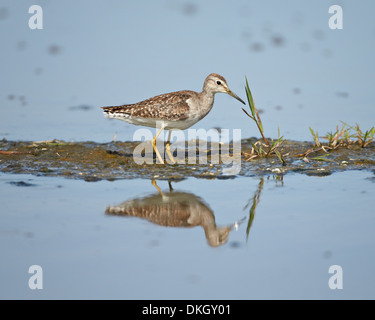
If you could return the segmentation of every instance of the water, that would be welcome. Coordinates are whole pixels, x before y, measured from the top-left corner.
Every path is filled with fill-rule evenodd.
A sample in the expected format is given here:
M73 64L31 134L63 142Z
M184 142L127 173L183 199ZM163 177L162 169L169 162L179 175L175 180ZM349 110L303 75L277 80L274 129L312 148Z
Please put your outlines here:
M12 140L44 140L51 139L106 142L111 141L116 132L119 141L132 140L135 128L120 121L111 121L103 117L100 106L134 103L158 94L185 89L200 91L205 77L214 71L225 76L232 90L245 100L245 75L249 81L257 107L263 111L261 115L266 135L276 138L278 126L282 135L289 140L312 140L308 126L322 134L333 131L342 120L352 125L358 122L364 130L372 128L375 115L373 104L375 99L373 87L375 71L373 60L375 53L375 24L372 14L375 4L372 0L362 1L360 5L346 1L329 2L321 0L301 6L299 1L237 1L233 3L226 1L205 2L167 1L38 1L43 9L44 24L42 30L29 30L28 25L30 3L25 0L5 0L1 2L0 29L2 48L0 55L0 106L2 113L0 121L0 136ZM255 125L241 110L242 104L225 94L216 95L215 106L208 116L193 127L208 129L215 127L242 130L242 138L259 135ZM343 5L343 30L330 30L328 7L333 4Z
M375 299L374 175L369 171L344 171L323 177L289 174L281 178L238 177L232 180L208 180L191 178L172 184L172 194L166 181L156 182L166 198L162 198L151 181L143 179L90 182L28 175L0 173L0 254L0 299L114 298L119 299ZM260 111L266 136L277 137L277 127L286 140L311 141L310 126L321 135L335 130L340 121L360 125L364 132L374 126L375 38L374 1L365 0L358 4L341 0L334 3L321 0L302 6L299 1L172 1L37 1L43 9L44 30L31 30L28 26L30 1L3 0L0 5L0 111L0 139L38 141L51 140L109 142L117 133L117 141L132 141L136 127L103 118L99 107L136 102L158 94L184 89L200 91L205 77L213 71L225 76L231 89L245 100L244 83L247 75L257 107ZM199 224L191 227L167 227L139 217L125 217L106 214L106 207L137 201L154 196L154 212L158 212L157 198L178 208L191 206L195 219L180 219L181 224ZM241 129L241 139L259 135L255 125L242 112L240 102L222 94L216 96L214 109L195 128ZM330 4L342 5L344 30L331 30L328 26ZM41 265L43 272L43 290L31 290L28 285L30 265ZM343 290L332 290L328 285L331 265L339 265L343 271ZM250 214L254 199L259 201L255 211ZM241 221L237 230L225 228Z
M159 193L149 180L126 180L111 182L103 181L92 183L67 179L1 174L0 186L2 201L0 230L2 261L0 268L0 297L4 299L63 299L67 298L120 299L373 299L375 295L374 218L374 175L367 171L348 171L325 177L311 177L295 174L284 176L282 180L273 177L221 180L189 179L172 184L172 194L166 181L156 181L165 197L178 193L185 193L202 202L200 214L213 214L217 227L230 225L245 218L238 228L230 231L227 241L215 247L209 244L202 226L188 227L168 227L156 224L139 217L112 216L105 213L106 208L131 200L139 200ZM30 290L28 286L29 277L28 268L32 265L40 265L43 270L43 290ZM343 271L343 289L331 290L327 284L331 275L328 271L331 265L339 265ZM259 200L249 231L248 224L254 196Z

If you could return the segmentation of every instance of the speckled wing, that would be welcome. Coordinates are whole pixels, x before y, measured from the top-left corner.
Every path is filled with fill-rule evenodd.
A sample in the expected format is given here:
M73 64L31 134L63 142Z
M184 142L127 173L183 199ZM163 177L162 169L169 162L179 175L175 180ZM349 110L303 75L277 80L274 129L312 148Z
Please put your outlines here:
M195 92L187 91L180 91L156 96L140 102L133 104L108 107L101 107L108 116L117 116L132 117L167 120L177 121L187 119L189 116L189 112L190 108L187 101Z

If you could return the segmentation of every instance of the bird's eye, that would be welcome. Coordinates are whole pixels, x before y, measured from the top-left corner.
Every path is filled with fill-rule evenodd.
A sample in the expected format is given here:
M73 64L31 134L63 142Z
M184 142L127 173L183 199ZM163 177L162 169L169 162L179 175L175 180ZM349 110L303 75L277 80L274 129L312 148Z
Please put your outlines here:
M221 81L217 81L217 83L216 81L217 85L221 85Z

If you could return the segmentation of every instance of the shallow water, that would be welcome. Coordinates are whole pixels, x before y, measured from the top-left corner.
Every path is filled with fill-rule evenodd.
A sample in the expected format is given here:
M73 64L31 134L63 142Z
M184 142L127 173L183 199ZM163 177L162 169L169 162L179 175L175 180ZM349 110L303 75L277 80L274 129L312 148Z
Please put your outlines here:
M373 107L375 72L373 57L375 53L375 23L372 15L375 5L372 0L362 0L361 5L348 2L342 3L344 24L343 30L333 30L328 27L330 3L325 0L313 1L303 8L298 0L278 1L215 1L214 7L211 2L193 1L81 1L67 0L63 2L43 0L37 3L43 8L44 24L43 30L30 30L28 26L30 2L25 0L3 0L0 5L0 32L2 36L0 86L0 138L11 140L36 140L59 139L69 141L87 141L108 142L117 134L118 141L131 141L137 128L116 120L111 121L103 117L101 106L134 103L158 94L186 89L200 91L206 76L212 72L225 76L231 89L242 98L246 98L244 87L247 76L257 108L262 110L262 119L266 135L276 138L279 126L281 135L290 140L311 140L309 125L322 135L333 130L344 121L352 125L358 122L365 131L374 125L375 111ZM242 104L227 95L217 94L212 112L194 127L209 129L216 127L242 130L242 139L259 135L255 125L241 110ZM186 11L186 5L195 9Z
M361 5L343 2L344 28L336 31L329 28L329 3L324 0L313 1L305 8L297 1L215 1L215 7L210 2L182 1L38 1L43 9L44 30L28 29L29 1L3 0L0 6L0 32L5 35L2 39L0 84L0 133L1 151L12 151L18 145L28 148L26 141L62 140L73 145L37 146L30 152L1 154L0 193L0 299L110 298L135 299L247 299L256 298L375 299L374 206L374 148L330 152L327 162L311 161L307 163L292 155L305 152L313 141L309 127L323 136L344 121L351 125L358 123L364 132L374 125L374 69L375 42L374 1L362 0ZM279 131L289 141L307 141L305 150L290 153L286 169L276 159L242 162L241 173L233 179L221 180L216 166L202 169L198 175L186 166L146 166L134 175L122 147L134 145L137 127L103 118L100 106L133 103L161 93L186 89L199 91L206 76L213 71L225 76L231 89L245 100L244 83L247 76L267 137L276 138ZM241 130L241 140L259 135L255 125L241 110L241 104L228 96L217 94L213 111L193 128ZM43 290L31 290L28 285L30 265L41 265L43 272ZM340 265L343 271L343 290L331 290L328 285L331 265ZM167 181L156 181L160 191L147 178L168 178L181 182L172 182L172 192ZM72 151L80 141L86 149Z
M232 180L206 180L190 178L173 184L171 192L167 181L157 181L155 187L150 181L141 179L93 182L26 175L0 173L0 192L2 200L0 231L2 259L0 267L0 297L4 299L106 298L137 299L290 299L360 299L374 299L375 292L374 213L374 174L368 171L346 171L323 177L312 177L296 174L289 174L283 177L239 178ZM43 270L43 290L31 290L28 286L30 275L27 269L32 265L40 265ZM327 284L331 276L328 272L330 265L340 265L343 271L343 289L331 290ZM238 230L232 228L227 236L221 236L222 243L209 241L220 227L232 226L239 221ZM168 226L155 215L169 213L182 226ZM136 217L108 215L108 207L124 204L116 212L130 213ZM152 205L154 215L146 214ZM183 213L189 211L190 221ZM253 203L255 210L250 214Z

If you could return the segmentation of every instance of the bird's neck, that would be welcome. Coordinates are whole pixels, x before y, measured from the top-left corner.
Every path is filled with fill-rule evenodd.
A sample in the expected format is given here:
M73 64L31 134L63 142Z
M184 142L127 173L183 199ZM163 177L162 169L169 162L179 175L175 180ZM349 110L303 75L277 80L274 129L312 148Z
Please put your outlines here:
M213 106L215 93L211 92L213 91L203 90L201 93L200 98L201 106L205 106L206 109L207 107L207 112L209 112Z

